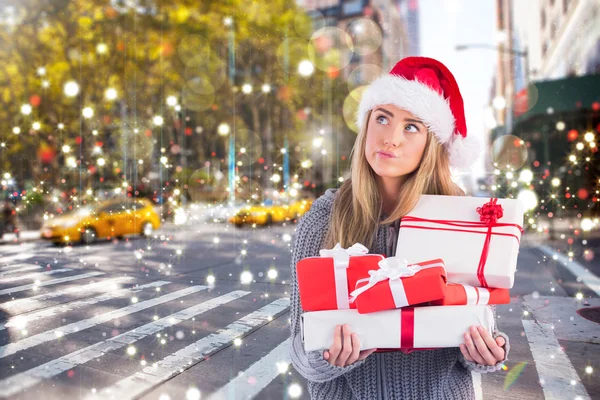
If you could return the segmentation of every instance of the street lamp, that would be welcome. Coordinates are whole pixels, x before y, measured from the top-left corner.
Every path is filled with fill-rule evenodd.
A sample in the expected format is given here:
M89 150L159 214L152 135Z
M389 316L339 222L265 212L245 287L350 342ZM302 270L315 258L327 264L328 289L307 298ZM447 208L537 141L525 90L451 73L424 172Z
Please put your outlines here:
M456 50L459 51L467 50L473 48L481 48L493 50L514 55L518 56L523 57L524 61L525 78L526 86L529 82L529 69L528 50L521 50L509 48L505 48L499 47L493 45L485 44L462 44L456 46Z

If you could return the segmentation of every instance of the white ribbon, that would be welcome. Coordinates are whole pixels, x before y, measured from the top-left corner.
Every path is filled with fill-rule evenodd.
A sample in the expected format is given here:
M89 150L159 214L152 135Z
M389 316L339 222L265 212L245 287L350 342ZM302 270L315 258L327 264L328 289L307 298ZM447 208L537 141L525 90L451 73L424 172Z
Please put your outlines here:
M466 292L466 299L467 297L466 305L488 305L490 298L490 291L486 288L476 287L466 284L461 284Z
M349 302L354 302L358 296L371 288L381 281L389 280L396 305L400 304L407 303L406 297L404 293L404 288L400 278L412 276L424 268L417 264L409 265L406 260L401 260L396 257L390 257L382 260L378 263L380 269L368 271L370 278L360 279L356 284L368 281L368 283L350 293L351 298Z
M337 243L333 249L324 249L320 250L319 255L322 257L329 257L333 258L335 283L337 306L338 309L349 309L347 270L351 256L358 256L368 254L368 248L359 243L356 243L347 249L343 248L340 243Z

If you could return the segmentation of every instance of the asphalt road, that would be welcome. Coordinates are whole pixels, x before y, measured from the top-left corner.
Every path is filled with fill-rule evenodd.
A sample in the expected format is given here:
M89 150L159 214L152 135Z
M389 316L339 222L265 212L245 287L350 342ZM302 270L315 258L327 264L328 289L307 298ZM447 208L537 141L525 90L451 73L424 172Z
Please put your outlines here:
M167 225L152 239L131 238L88 246L58 247L38 241L0 244L0 398L22 399L125 398L158 399L273 399L308 398L305 381L292 369L287 356L290 248L295 225L237 229L225 224L192 224L182 227ZM583 318L578 310L599 306L600 239L572 242L526 244L522 245L511 305L498 306L499 326L511 338L511 351L506 371L473 377L479 399L599 398L600 325Z

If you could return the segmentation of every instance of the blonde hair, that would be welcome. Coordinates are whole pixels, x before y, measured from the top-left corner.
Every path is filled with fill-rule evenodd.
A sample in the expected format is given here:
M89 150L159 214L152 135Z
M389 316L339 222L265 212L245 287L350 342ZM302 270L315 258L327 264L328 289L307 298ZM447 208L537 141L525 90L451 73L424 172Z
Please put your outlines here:
M429 131L423 156L416 170L408 174L399 193L399 203L393 212L383 221L379 221L382 208L382 201L376 183L376 175L366 159L365 152L366 140L371 111L369 111L356 139L351 154L351 178L342 184L336 194L333 206L332 215L324 245L328 248L332 248L337 242L346 248L358 242L370 248L373 244L375 230L379 222L383 225L390 224L409 213L416 205L421 194L450 195L462 195L462 190L452 181L449 163L448 154L433 134Z

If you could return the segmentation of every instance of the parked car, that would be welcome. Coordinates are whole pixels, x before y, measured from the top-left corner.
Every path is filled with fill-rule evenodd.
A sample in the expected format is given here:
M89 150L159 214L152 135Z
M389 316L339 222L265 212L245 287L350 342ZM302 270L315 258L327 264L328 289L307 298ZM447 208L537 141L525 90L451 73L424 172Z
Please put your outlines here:
M80 242L88 244L97 240L134 234L149 236L160 226L160 218L154 209L152 203L146 199L113 199L101 203L96 206L86 206L47 221L41 229L41 238L56 243L71 243Z
M292 221L300 217L311 207L312 200L301 200L288 205L272 205L256 204L245 207L228 220L239 227L247 224L251 225L264 226L272 225L274 223L282 223L288 221Z

